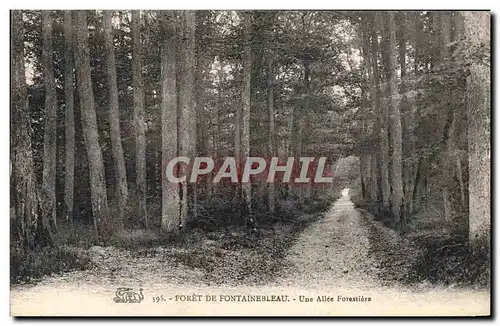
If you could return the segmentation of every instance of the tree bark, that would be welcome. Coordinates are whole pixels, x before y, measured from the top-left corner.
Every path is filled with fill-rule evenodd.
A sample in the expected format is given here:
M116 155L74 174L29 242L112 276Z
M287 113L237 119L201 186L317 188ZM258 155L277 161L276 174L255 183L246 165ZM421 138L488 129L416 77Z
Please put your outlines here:
M416 87L416 82L406 78L401 80L402 81L405 94L411 93L405 97L408 110L408 117L405 126L405 134L407 134L407 140L405 144L407 156L406 158L408 162L405 166L404 170L405 180L405 215L408 216L413 213L414 209L413 192L415 188L415 181L417 166L416 159L414 155L416 147L415 130L417 112L418 108L416 104L416 96L410 91L415 91ZM410 38L410 42L414 50L413 79L416 79L419 74L420 31L419 12L415 12L408 15L406 22L409 26L413 27L413 32L405 28L403 38ZM405 77L407 74L409 70L405 69Z
M182 72L180 80L179 106L179 151L181 156L191 157L191 162L196 152L196 109L194 101L195 56L195 12L187 10L182 12L183 38L181 45L181 50ZM188 177L185 182L181 183L181 227L185 224L190 212L194 212L194 193L192 188L189 184ZM189 175L189 171L184 164L181 167L181 175Z
M401 70L401 77L400 92L402 96L400 104L400 111L402 116L403 144L402 158L404 158L403 169L403 189L404 195L403 200L405 209L400 212L403 216L402 223L405 223L405 219L410 213L411 192L413 188L413 164L411 156L413 153L414 147L414 143L412 131L413 127L414 119L412 115L413 107L408 100L407 91L407 73L406 50L407 39L409 38L408 25L414 21L410 18L412 13L399 12L399 16L400 20L398 25L400 32L398 40L399 60L399 66ZM410 43L414 46L416 44Z
M248 158L250 155L250 112L251 84L252 62L251 36L252 32L252 13L243 13L243 54L242 58L243 62L242 91L242 120L241 143L241 152L244 159ZM252 198L251 189L251 182L249 179L249 182L242 184L244 198L246 207L245 208L248 215L248 220L250 227L255 228L255 221L252 215L252 208L251 204Z
M370 87L372 81L372 77L370 61L370 49L369 51L370 40L368 34L368 21L366 16L362 16L362 20L359 33L360 46L360 50L363 59L361 63L362 80L361 81L362 85L361 90L361 106L363 111L370 111L370 101L369 97ZM368 150L362 147L360 155L360 177L362 194L362 198L366 201L370 201L374 198L371 197L371 191L373 184L372 180L371 161L371 154L364 152ZM366 121L364 119L361 124L361 134L364 135L369 132ZM376 103L371 109L375 111L376 109ZM368 113L362 112L368 117Z
M368 26L371 24L374 29L375 19L369 19L366 15L364 21L362 28L362 33L361 37L363 42L362 46L364 62L363 68L366 72L367 81L366 86L369 90L365 94L364 98L367 106L370 105L375 115L373 126L373 134L376 135L376 139L380 140L380 132L379 95L378 76L379 78L376 56L373 52L373 47L370 30ZM367 168L370 172L370 184L368 187L368 200L378 200L381 194L380 187L380 174L379 170L381 154L376 149L367 159Z
M81 112L83 134L87 152L89 166L91 195L92 209L95 229L104 240L112 232L110 216L108 205L103 158L99 138L94 97L92 86L88 41L87 18L86 11L75 11L75 64Z
M469 240L472 246L477 249L489 249L491 241L490 237L491 227L491 196L490 141L491 112L490 93L491 82L490 71L490 27L491 17L489 12L461 12L464 17L466 39L468 46L469 55L473 58L469 69L471 74L467 77L468 142L469 160Z
M389 36L389 42L388 44L390 57L388 62L389 84L389 93L390 97L389 101L391 113L391 118L392 158L392 184L391 209L397 225L400 227L400 223L404 197L402 177L402 131L400 105L400 97L398 89L397 70L397 55L396 32L394 16L394 12L388 12L386 18Z
M11 13L11 82L10 90L11 102L11 161L12 169L11 182L13 190L11 194L14 206L14 216L10 215L17 226L18 240L28 248L35 248L35 236L37 232L39 221L38 198L31 140L31 120L28 101L26 82L24 55L24 34L22 12L14 9Z
M162 151L162 209L161 228L166 231L173 231L179 224L179 189L178 184L169 182L166 176L166 169L168 162L177 156L177 142L178 138L177 121L177 97L176 74L176 20L173 12L169 11L161 11L162 34L161 65L162 91L161 113Z
M449 129L450 135L441 154L442 187L443 209L444 220L451 223L452 215L451 198L453 190L453 165L449 163L453 163L452 156L454 139L451 136L451 132L456 122L452 121ZM451 14L448 12L440 12L439 16L435 17L438 21L440 37L438 47L440 55L439 62L443 66L449 58L449 49L448 45L451 41ZM451 93L450 89L446 88L441 93L441 100L443 121L451 114L454 121L458 110L455 108L450 107ZM453 109L453 113L449 111Z
M113 157L115 164L115 175L117 184L119 219L117 224L121 227L128 211L128 190L126 169L122 144L120 126L120 118L116 66L112 26L112 11L106 10L103 11L104 39L106 58L106 67L108 84L109 112L109 116L111 133L110 133Z
M390 158L389 154L388 133L388 113L385 105L382 105L382 90L380 85L381 75L378 65L378 53L380 53L380 47L378 39L377 30L381 29L382 19L381 13L376 13L373 27L371 31L372 45L372 66L375 85L375 89L378 113L378 122L380 130L379 138L380 144L380 181L382 193L382 204L385 209L390 209L390 194L389 171L389 162Z
M132 63L133 92L134 112L134 126L136 146L136 184L138 203L138 213L146 228L148 227L147 202L146 166L146 153L145 125L144 116L145 112L142 67L141 22L140 10L132 10L131 30L133 46Z
M43 74L45 90L44 143L44 155L42 185L42 223L51 223L54 228L57 226L56 213L56 195L55 191L56 171L56 145L57 101L56 94L54 72L54 64L52 38L52 24L51 11L47 10L42 10L42 22L43 44L42 54Z
M64 76L65 80L64 84L65 104L65 179L64 190L65 212L66 220L73 222L74 183L75 132L74 111L74 72L73 49L73 28L72 24L71 11L67 10L64 13L64 26L65 48L65 65Z
M207 118L204 110L205 108L205 70L209 63L207 59L205 43L204 20L206 13L205 11L196 11L196 36L195 40L196 52L195 59L196 57L195 88L195 94L197 131L197 144L198 146L197 153L203 156L208 155L209 149L209 141L207 123Z
M269 157L271 158L277 156L276 133L275 126L275 121L274 98L274 82L273 59L273 54L271 51L268 56L267 79L267 84L268 90L267 97L267 101L269 120ZM275 186L274 182L269 183L268 192L268 205L270 214L274 216L276 207L275 206L276 197L275 190Z

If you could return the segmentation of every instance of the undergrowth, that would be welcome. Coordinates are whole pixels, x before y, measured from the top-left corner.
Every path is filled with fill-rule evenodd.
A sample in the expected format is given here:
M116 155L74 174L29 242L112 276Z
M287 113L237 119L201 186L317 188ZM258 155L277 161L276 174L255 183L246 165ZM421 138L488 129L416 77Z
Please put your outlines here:
M91 225L76 223L72 225L61 223L55 236L54 246L33 250L26 250L18 243L11 241L10 273L12 283L37 281L41 276L76 270L83 270L93 266L88 251L93 247L114 247L139 253L159 247L174 247L187 249L179 251L173 259L178 263L194 268L201 268L208 271L231 268L234 273L207 273L212 279L207 281L224 283L229 274L232 280L244 279L257 281L271 278L282 265L283 258L299 232L319 217L318 213L324 212L335 198L325 197L321 199L311 199L300 205L296 198L278 201L275 214L270 217L264 205L257 203L254 207L253 216L257 222L256 229L250 229L245 223L245 219L236 212L233 202L216 199L211 199L200 203L197 219L191 219L181 231L167 233L163 232L156 226L145 229L136 224L126 224L124 228L115 232L105 243L99 240Z
M405 284L414 284L422 282L428 282L432 284L450 286L461 286L488 287L490 283L491 257L488 249L472 249L466 236L457 235L452 233L448 224L430 207L416 215L409 217L404 230L399 230L401 238L417 248L419 253L408 272L395 280ZM380 222L386 227L394 230L398 229L390 212L382 210L376 203L369 203L358 201L356 206L365 210L374 216L375 220ZM388 254L378 255L382 265L389 269L397 269L400 260L409 259L403 254L396 254L392 253ZM381 273L381 277L393 281L392 277L393 273L388 271Z

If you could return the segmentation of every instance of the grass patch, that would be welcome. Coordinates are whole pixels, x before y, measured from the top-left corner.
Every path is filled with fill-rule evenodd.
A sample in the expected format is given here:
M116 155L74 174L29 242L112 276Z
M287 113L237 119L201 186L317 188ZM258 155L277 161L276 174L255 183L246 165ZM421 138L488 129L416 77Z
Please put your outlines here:
M13 249L11 245L10 266L10 279L12 283L29 283L45 275L49 275L78 270L84 270L92 266L91 261L89 257L68 247L47 247L33 251L24 251L18 246Z
M462 237L427 236L414 239L423 250L423 253L415 266L415 279L410 279L407 281L421 281L425 280L434 284L466 286L471 286L488 287L490 284L490 254L485 250L473 250L468 244L467 240Z

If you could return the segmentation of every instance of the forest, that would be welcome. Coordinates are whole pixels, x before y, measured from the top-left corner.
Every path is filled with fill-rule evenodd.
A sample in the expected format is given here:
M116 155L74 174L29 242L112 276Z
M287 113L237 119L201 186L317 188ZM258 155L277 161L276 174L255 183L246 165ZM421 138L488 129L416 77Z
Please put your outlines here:
M151 246L195 245L201 237L268 252L277 259L297 235L326 212L344 188L350 188L355 207L426 249L426 265L437 264L438 274L457 275L455 282L489 278L491 187L490 157L491 119L490 12L457 11L333 11L103 10L12 10L11 15L10 188L11 280L89 267L78 249L112 246L136 249ZM218 167L230 156L239 164L249 157L326 157L325 169L333 178L332 183L306 183L266 182L266 178L250 178L250 182L213 182L216 171L194 182L170 183L164 170L172 159L179 157L210 157ZM202 266L210 254L206 251L178 259ZM179 174L188 174L186 165L179 165ZM467 270L466 265L477 264L476 271Z

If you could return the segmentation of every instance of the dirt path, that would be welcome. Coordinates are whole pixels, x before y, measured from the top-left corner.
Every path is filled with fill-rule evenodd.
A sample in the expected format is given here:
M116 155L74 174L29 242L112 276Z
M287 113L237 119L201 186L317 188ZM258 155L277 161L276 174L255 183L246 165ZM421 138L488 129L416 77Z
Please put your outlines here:
M290 251L288 258L294 268L293 272L288 274L283 280L286 284L295 284L303 287L334 286L340 288L355 288L366 289L375 288L380 286L376 279L378 272L378 264L369 254L370 246L367 228L363 225L360 213L354 209L353 205L348 196L342 196L325 215L325 217L304 231Z
M393 232L382 227L355 209L347 194L336 202L321 220L304 230L290 250L286 258L288 268L278 271L280 275L271 283L257 286L237 285L233 286L208 284L203 269L190 268L182 264L162 260L161 256L148 257L148 251L140 254L123 251L113 248L105 250L96 249L97 268L87 271L73 272L57 277L47 277L35 286L14 286L11 291L11 313L17 315L194 315L396 315L468 315L487 314L489 310L489 293L485 291L475 291L432 287L424 283L411 288L382 280L380 275L388 269L393 271L395 280L411 266L412 249ZM144 288L144 301L140 304L117 304L112 301L117 287ZM244 295L279 295L285 302L240 302L237 296ZM384 266L380 255L393 255L391 262L398 262L398 266ZM163 295L166 300L153 304L154 298ZM202 301L185 301L190 296ZM207 301L207 295L217 300ZM167 251L176 249L156 248Z

